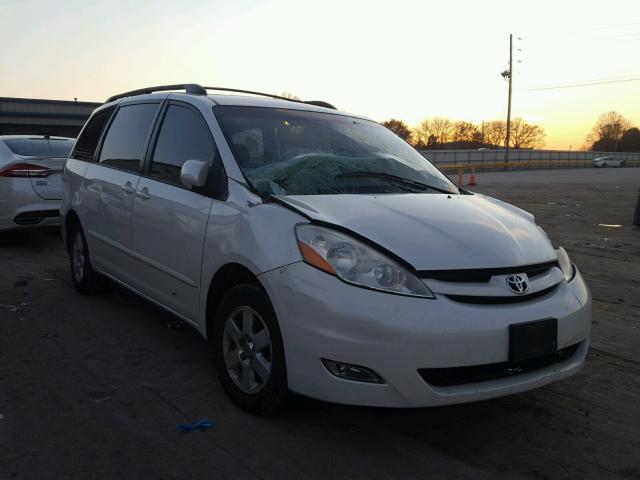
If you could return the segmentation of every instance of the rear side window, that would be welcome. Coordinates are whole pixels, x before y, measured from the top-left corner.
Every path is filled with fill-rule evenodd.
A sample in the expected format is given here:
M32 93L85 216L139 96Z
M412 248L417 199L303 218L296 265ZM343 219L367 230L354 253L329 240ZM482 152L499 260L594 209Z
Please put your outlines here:
M143 157L146 144L158 106L156 102L123 106L118 111L106 135L100 154L99 163L130 171L138 171Z
M177 105L169 105L162 126L159 133L151 165L150 175L161 180L181 186L180 173L182 165L188 160L199 160L208 162L213 167L217 151L212 137L208 127L200 116L189 108Z
M108 109L102 110L91 117L81 133L77 141L72 158L88 161L93 161L94 155L98 145L99 140L106 125L113 111L113 107Z
M63 139L33 138L17 138L15 139L8 139L4 140L5 143L14 154L33 157L67 157L73 145L73 140Z

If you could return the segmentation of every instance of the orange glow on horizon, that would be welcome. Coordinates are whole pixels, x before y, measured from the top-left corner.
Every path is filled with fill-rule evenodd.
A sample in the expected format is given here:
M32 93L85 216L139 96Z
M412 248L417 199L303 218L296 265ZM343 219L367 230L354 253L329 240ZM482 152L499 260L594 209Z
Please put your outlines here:
M445 116L453 120L481 121L506 118L507 88L499 73L507 68L509 32L519 39L515 45L513 115L541 125L546 131L546 148L579 149L600 114L614 109L640 126L640 81L537 91L531 89L595 79L640 75L639 42L631 35L640 31L640 2L628 0L610 0L606 9L574 0L541 0L534 5L496 0L438 3L407 0L392 2L327 0L315 3L292 0L186 1L150 0L137 2L69 0L62 5L42 0L1 3L0 51L5 69L0 79L0 96L103 101L112 94L149 85L194 82L278 93L287 91L306 99L323 99L347 111L362 114L379 121L396 118L414 126L427 117Z

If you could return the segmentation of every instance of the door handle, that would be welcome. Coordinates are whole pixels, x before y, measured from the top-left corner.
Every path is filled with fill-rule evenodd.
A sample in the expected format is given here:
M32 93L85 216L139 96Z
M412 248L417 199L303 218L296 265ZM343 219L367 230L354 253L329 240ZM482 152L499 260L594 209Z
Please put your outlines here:
M135 191L133 187L132 186L131 182L127 182L126 184L121 186L122 190L127 194L131 194Z
M148 187L145 186L140 190L136 192L136 196L142 200L145 201L151 198L149 192Z

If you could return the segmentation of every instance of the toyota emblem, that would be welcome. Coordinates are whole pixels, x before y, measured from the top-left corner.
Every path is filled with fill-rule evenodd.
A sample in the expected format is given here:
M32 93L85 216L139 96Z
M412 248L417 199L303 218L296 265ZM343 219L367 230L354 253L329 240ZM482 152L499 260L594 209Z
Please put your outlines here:
M529 289L529 284L528 280L527 275L523 273L524 274L514 274L506 276L506 282L511 291L519 295L525 294Z

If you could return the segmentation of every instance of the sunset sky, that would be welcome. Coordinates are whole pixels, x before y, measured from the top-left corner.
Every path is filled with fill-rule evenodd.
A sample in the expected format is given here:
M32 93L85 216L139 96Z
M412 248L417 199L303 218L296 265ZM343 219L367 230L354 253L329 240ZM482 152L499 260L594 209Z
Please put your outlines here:
M0 0L0 96L102 101L114 93L151 85L190 82L279 93L287 90L305 99L324 99L342 108L381 121L395 116L413 125L426 117L440 116L477 122L506 117L507 87L499 73L507 68L509 32L522 39L515 42L514 94L513 115L544 126L547 148L578 149L600 113L615 109L640 125L640 81L547 90L532 89L603 80L640 79L640 1L497 1L418 1L278 0L82 1Z

